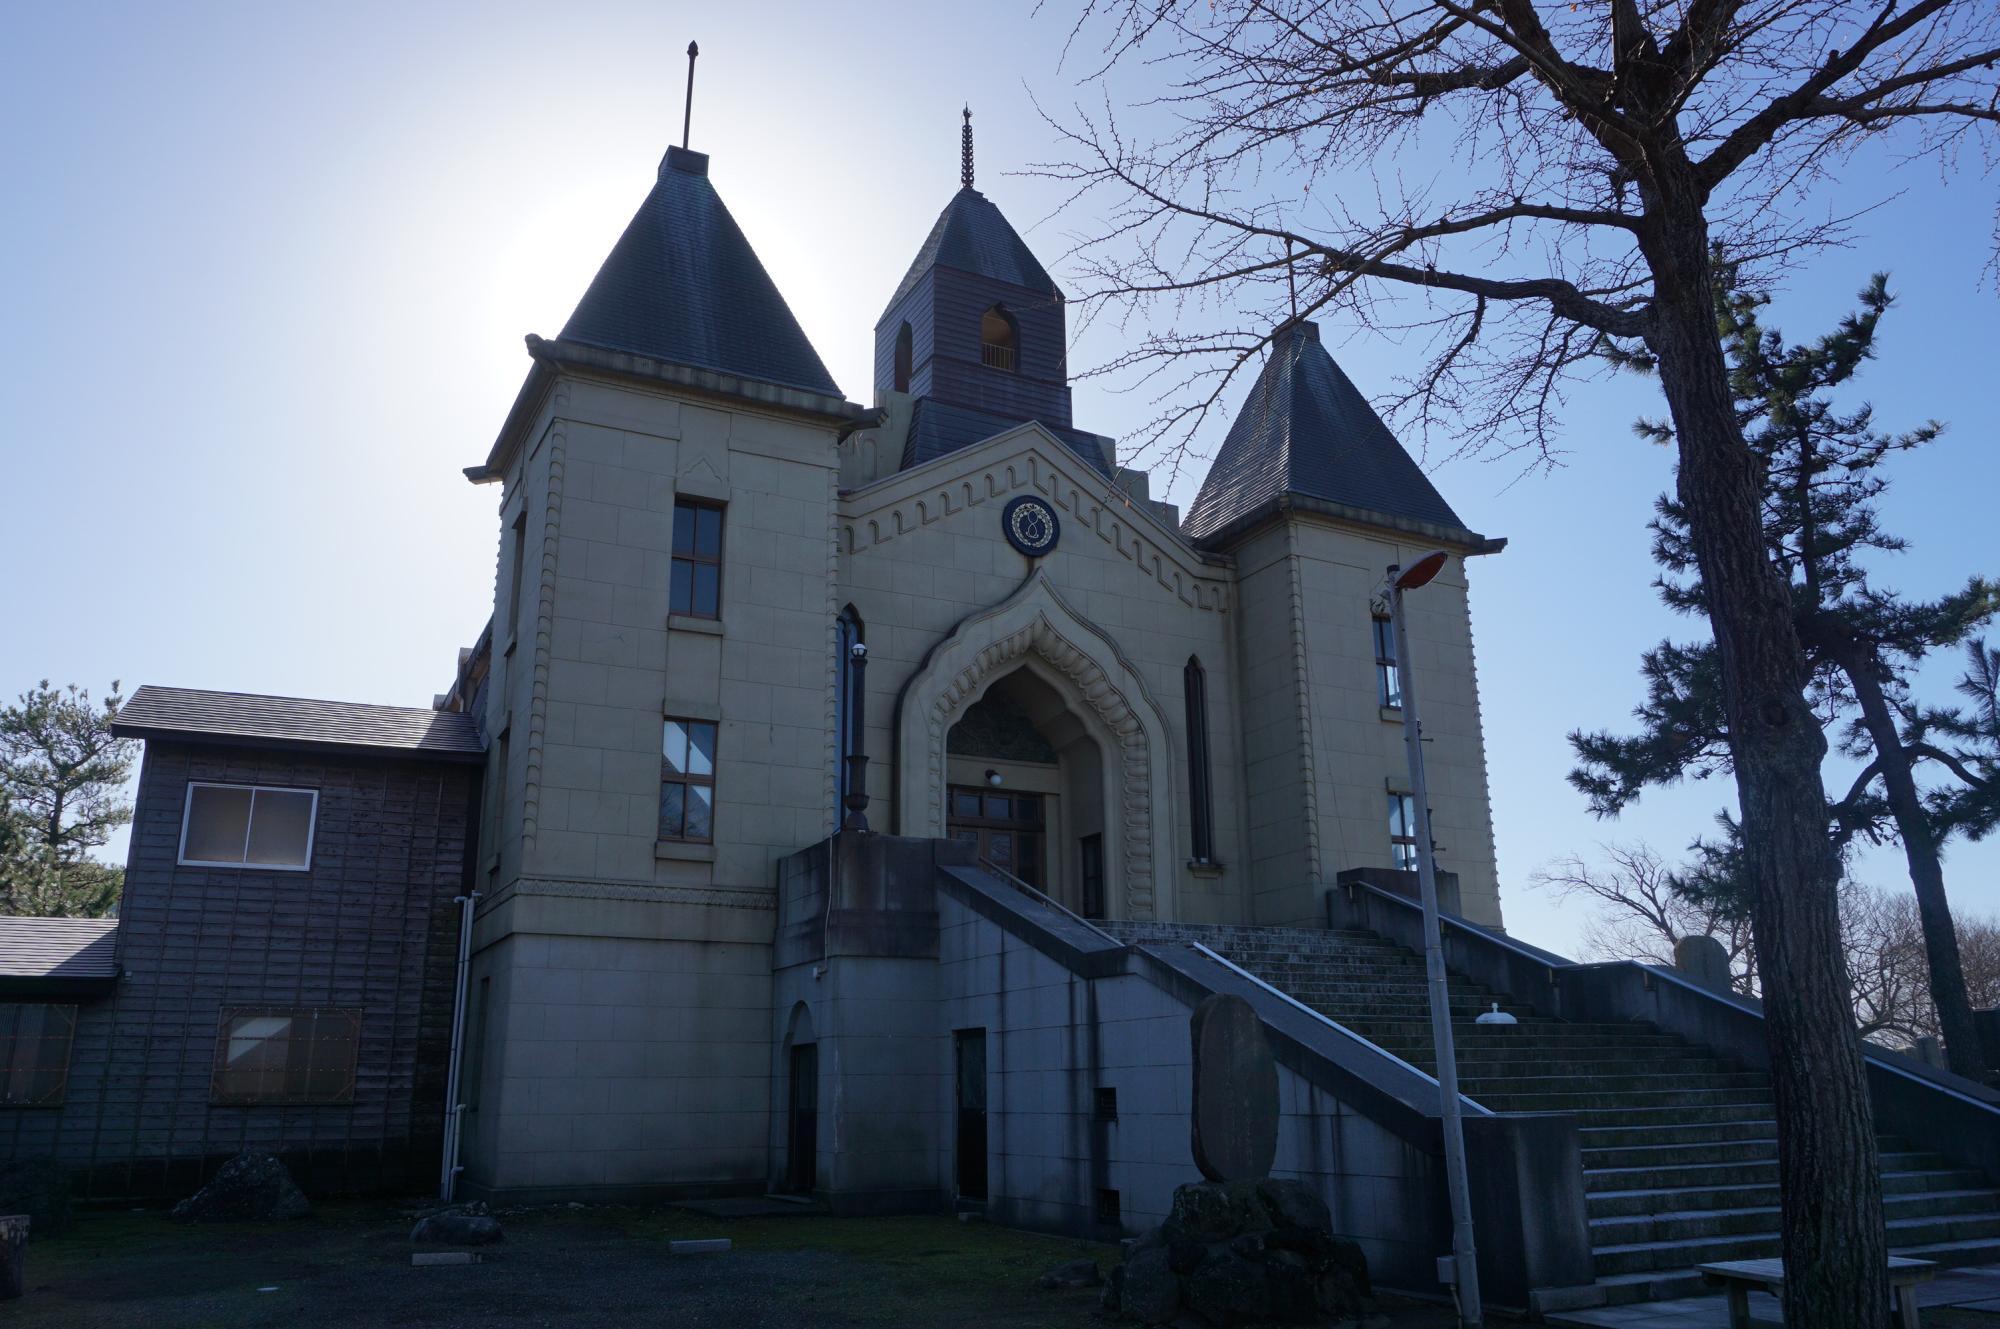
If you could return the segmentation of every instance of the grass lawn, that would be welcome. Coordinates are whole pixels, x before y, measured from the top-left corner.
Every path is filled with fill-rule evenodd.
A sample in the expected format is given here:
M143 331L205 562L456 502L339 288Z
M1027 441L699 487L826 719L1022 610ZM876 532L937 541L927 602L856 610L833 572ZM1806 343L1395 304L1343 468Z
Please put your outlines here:
M1117 1248L926 1216L843 1220L818 1216L718 1219L669 1208L562 1207L502 1215L508 1238L476 1266L412 1268L408 1215L383 1205L328 1205L294 1223L182 1225L158 1213L81 1213L64 1235L29 1247L27 1296L0 1309L7 1329L250 1329L316 1329L320 1326L463 1326L487 1329L632 1325L807 1329L817 1326L999 1326L1005 1329L1086 1329L1097 1301L1097 1290L1042 1291L1036 1276L1067 1260L1090 1256L1109 1269ZM1380 1307L1398 1329L1444 1329L1450 1318L1437 1307L1384 1297ZM735 1242L727 1254L671 1257L668 1239L720 1236Z

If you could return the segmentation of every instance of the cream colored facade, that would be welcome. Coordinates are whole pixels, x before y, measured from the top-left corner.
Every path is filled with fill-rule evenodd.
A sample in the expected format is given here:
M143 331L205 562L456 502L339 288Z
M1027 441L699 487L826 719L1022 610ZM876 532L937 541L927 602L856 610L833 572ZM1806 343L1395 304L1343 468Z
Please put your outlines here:
M1100 836L1104 917L1316 926L1338 872L1393 867L1387 799L1408 787L1398 713L1380 706L1370 618L1386 568L1440 545L1438 530L1281 508L1218 547L1197 548L1136 472L1105 472L1040 423L1020 423L933 460L904 465L912 398L884 389L871 412L820 393L558 341L532 343L536 365L479 480L497 481L499 548L483 723L490 742L468 1030L465 1174L475 1191L521 1195L668 1194L763 1186L774 1132L772 955L777 863L835 831L840 774L837 618L850 605L864 626L867 819L877 831L936 838L952 833L950 789L999 772L1003 788L1044 794L1041 884L1056 901L1084 910L1082 841ZM1474 922L1501 922L1464 561L1409 601L1412 661L1424 691L1435 837ZM717 723L713 843L663 841L658 834L664 716ZM670 612L669 571L676 497L723 505L720 615L699 620ZM951 752L953 727L988 694L1005 698L1058 760L1018 762ZM1184 673L1193 659L1205 678L1214 849L1195 859ZM1060 517L1060 540L1039 559L1017 552L1000 529L1003 505L1037 495Z

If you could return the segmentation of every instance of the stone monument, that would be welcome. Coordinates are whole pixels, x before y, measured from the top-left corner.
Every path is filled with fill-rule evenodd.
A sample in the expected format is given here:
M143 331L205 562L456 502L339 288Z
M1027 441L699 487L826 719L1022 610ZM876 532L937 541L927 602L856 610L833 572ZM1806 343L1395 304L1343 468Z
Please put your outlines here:
M31 1219L26 1215L0 1216L0 1301L20 1298L25 1292L25 1254Z
M1101 1302L1105 1311L1149 1326L1194 1321L1220 1327L1272 1322L1304 1323L1357 1313L1369 1290L1367 1263L1358 1245L1333 1236L1329 1209L1311 1184L1268 1176L1276 1154L1280 1114L1277 1067L1260 1019L1246 999L1219 993L1202 1000L1192 1015L1193 1088L1192 1157L1206 1180L1177 1187L1167 1221L1132 1244L1124 1264L1113 1270Z
M1712 991L1728 993L1733 988L1728 953L1722 942L1710 935L1683 936L1674 943L1674 967L1691 981Z

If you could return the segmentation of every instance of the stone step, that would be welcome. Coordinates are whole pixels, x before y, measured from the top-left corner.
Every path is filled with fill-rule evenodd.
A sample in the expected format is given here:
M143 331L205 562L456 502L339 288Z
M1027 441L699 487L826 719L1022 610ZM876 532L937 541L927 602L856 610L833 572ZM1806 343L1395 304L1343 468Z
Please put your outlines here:
M1760 1072L1680 1073L1667 1072L1610 1074L1564 1068L1560 1074L1547 1073L1553 1068L1539 1064L1518 1068L1519 1073L1491 1072L1483 1068L1477 1073L1460 1063L1461 1084L1479 1083L1503 1091L1529 1093L1570 1092L1644 1095L1654 1090L1713 1089L1744 1089L1769 1093L1769 1078Z
M1653 1124L1628 1125L1588 1125L1579 1127L1580 1144L1586 1154L1585 1167L1590 1166L1589 1152L1596 1150L1659 1146L1692 1146L1749 1141L1776 1142L1776 1127L1773 1118L1752 1114L1732 1120L1696 1122L1670 1120Z
M1510 1089L1484 1101L1496 1110L1515 1111L1559 1111L1588 1109L1611 1110L1723 1104L1771 1107L1772 1095L1769 1089L1731 1087L1658 1089L1644 1091L1554 1092L1521 1093Z
M1706 1140L1639 1145L1621 1143L1598 1148L1585 1147L1582 1152L1587 1184L1592 1169L1673 1168L1722 1163L1776 1163L1776 1138L1752 1139L1731 1141Z
M1718 1188L1690 1188L1592 1193L1586 1197L1594 1234L1599 1223L1651 1221L1717 1212L1777 1212L1780 1193L1776 1184ZM1940 1188L1894 1192L1884 1195L1885 1212L1891 1217L2000 1210L2000 1194L1989 1186L1975 1185L1957 1189Z
M1677 1125L1694 1126L1763 1118L1767 1114L1757 1111L1755 1104L1722 1103L1718 1104L1633 1108L1576 1109L1574 1113L1581 1128L1635 1129L1644 1127ZM1475 1098L1484 1103L1488 1101L1486 1096L1474 1094Z
M1768 1205L1725 1205L1716 1208L1591 1217L1590 1228L1593 1248L1741 1235L1777 1234L1781 1223L1775 1188L1770 1188ZM1963 1191L1885 1197L1885 1214L1890 1223L1937 1224L1939 1233L1952 1236L2000 1234L2000 1195L1988 1188ZM1951 1225L1961 1217L1995 1223L1995 1233L1962 1234L1951 1231Z
M1774 1220L1771 1232L1763 1233L1609 1245L1593 1248L1593 1268L1600 1275L1676 1269L1724 1260L1767 1258L1779 1254L1780 1242ZM1937 1250L1974 1258L1982 1249L2000 1246L2000 1211L1935 1217L1892 1218L1886 1223L1889 1248L1895 1253L1912 1257L1912 1247Z

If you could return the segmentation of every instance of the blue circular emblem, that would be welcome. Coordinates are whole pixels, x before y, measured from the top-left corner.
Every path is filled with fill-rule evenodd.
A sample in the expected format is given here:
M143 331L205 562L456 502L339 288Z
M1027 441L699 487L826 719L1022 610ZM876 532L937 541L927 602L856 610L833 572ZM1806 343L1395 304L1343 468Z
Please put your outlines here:
M1005 536L1017 551L1031 558L1038 558L1051 552L1059 539L1059 524L1057 516L1051 505L1039 497L1030 495L1015 498L1004 505L1002 523Z

